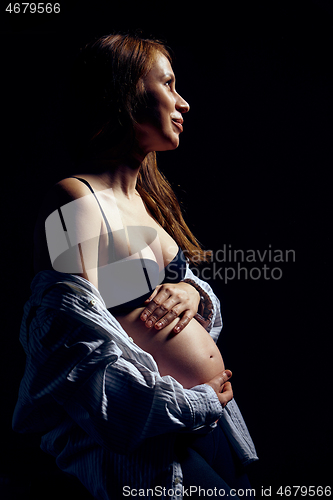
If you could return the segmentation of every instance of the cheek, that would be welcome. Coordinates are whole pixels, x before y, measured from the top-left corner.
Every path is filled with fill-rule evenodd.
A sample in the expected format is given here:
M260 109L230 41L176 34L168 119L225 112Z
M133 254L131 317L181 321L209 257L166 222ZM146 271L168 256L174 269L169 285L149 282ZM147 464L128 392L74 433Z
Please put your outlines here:
M158 96L150 95L146 102L147 102L147 106L143 109L137 117L136 135L139 143L144 149L154 150L158 151L177 148L179 142L179 138L177 133L174 129L171 119L171 115L174 109L174 103L172 103L169 96Z
M166 111L161 104L156 102L154 106L151 106L147 114L147 121L153 125L154 126L159 128L163 126L163 125L166 120Z
M170 114L166 112L166 110L158 108L151 108L140 125L147 130L148 133L152 136L168 135L172 129L172 125L170 117Z
M143 122L149 123L157 127L164 127L168 124L170 124L171 116L172 110L173 112L174 104L170 96L161 94L149 93L147 100L147 106L142 114Z

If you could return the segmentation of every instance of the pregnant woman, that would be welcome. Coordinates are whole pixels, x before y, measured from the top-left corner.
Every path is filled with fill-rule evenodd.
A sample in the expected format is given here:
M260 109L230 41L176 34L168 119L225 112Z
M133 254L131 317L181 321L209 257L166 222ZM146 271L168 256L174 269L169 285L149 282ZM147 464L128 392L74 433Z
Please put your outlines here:
M21 432L32 431L42 433L42 448L55 456L60 468L78 477L95 498L120 499L141 489L147 497L154 496L153 488L164 487L164 498L180 498L185 486L200 487L229 489L248 485L242 465L257 459L253 444L233 397L229 377L216 342L221 326L218 300L208 285L195 277L188 267L189 262L206 259L204 253L186 225L171 187L157 168L155 152L178 148L184 115L190 106L177 92L169 52L160 42L119 34L104 37L86 46L78 59L73 78L68 127L76 154L77 171L54 186L43 203L35 234L35 276L22 324L21 341L27 353L27 366L13 420L14 428Z

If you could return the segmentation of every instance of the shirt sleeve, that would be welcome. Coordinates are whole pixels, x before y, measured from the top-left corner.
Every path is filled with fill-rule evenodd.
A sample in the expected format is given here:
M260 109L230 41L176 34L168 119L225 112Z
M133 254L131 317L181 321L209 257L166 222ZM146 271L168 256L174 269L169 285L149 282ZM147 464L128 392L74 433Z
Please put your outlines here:
M183 388L176 380L169 376L161 377L158 372L148 368L143 358L129 355L129 350L119 347L111 335L99 326L89 326L78 319L61 311L46 311L39 307L40 325L30 333L28 363L17 409L14 428L18 430L29 427L28 421L33 421L34 431L38 425L38 418L45 413L45 405L50 405L50 399L59 405L97 442L105 448L117 453L126 454L134 450L147 438L170 432L191 431L210 425L222 415L222 408L214 391L210 386L203 384L188 390Z

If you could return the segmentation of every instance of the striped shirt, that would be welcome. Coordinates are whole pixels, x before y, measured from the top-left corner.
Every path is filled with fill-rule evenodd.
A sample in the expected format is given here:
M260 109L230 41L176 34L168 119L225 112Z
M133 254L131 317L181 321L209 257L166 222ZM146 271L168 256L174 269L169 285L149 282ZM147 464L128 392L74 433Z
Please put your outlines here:
M26 354L26 365L13 418L13 429L19 432L37 432L42 435L41 448L55 457L57 465L63 470L76 476L98 500L117 500L123 497L124 487L129 491L159 487L160 498L182 499L182 470L174 451L176 438L183 432L207 432L219 417L227 436L244 465L258 458L253 443L237 405L233 399L223 410L212 387L204 384L186 390L171 376L160 377L154 358L135 344L108 310L98 290L84 278L51 270L38 273L32 283L32 294L24 308L20 339ZM187 266L185 280L197 288L201 295L201 303L196 318L207 330L216 343L222 326L219 302L209 285L195 276Z

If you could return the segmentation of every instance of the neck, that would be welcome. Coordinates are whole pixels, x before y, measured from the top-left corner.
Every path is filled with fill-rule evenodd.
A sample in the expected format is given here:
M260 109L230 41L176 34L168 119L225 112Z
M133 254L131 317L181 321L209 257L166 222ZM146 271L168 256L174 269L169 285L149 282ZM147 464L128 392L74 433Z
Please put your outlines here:
M92 159L86 161L80 164L79 168L93 176L102 188L106 189L111 187L116 195L131 199L137 194L136 190L137 178L144 155L138 155L116 160L111 157L105 152Z

